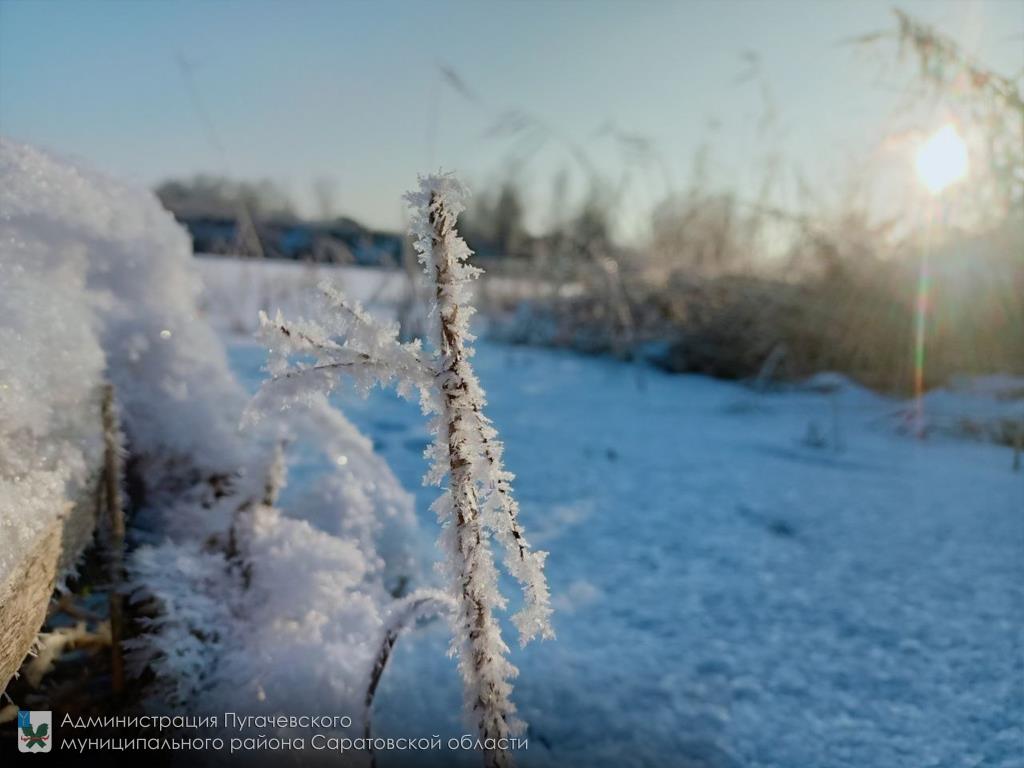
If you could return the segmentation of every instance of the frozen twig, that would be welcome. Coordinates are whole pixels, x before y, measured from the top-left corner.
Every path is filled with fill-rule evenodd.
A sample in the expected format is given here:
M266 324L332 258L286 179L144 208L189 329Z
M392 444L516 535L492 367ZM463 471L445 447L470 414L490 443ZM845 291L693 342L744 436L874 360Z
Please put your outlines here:
M504 603L497 590L497 576L483 526L478 485L475 481L473 441L479 441L479 424L474 406L483 400L467 358L468 320L472 310L462 305L466 283L479 273L464 262L469 251L454 229L456 216L443 193L431 188L420 192L426 196L424 208L429 227L416 245L427 273L434 272L437 304L440 402L437 408L435 470L443 474L443 453L447 452L448 489L433 507L445 529L444 541L449 554L446 566L457 601L455 622L457 635L453 648L458 652L460 669L467 684L467 708L476 719L478 729L485 746L484 755L487 768L511 764L508 751L492 746L522 728L510 699L511 679L518 672L504 656L508 652L492 609Z
M124 660L121 646L124 619L123 612L124 603L122 589L124 564L125 522L122 488L124 473L124 444L116 406L114 385L104 384L102 415L105 449L104 476L104 495L109 526L108 559L110 583L109 600L111 644L111 663L112 687L115 695L121 695L124 687Z
M331 391L343 372L364 388L394 383L404 397L417 392L425 413L433 416L434 443L427 453L432 462L424 483L440 484L447 478L446 490L433 506L442 526L441 545L453 605L453 644L466 690L466 708L479 731L488 768L511 765L511 755L502 745L524 728L509 697L514 674L494 611L505 607L489 542L492 535L504 546L504 564L524 589L524 607L514 618L523 645L535 636L552 637L549 594L542 568L546 553L532 551L523 532L511 486L512 475L503 467L503 447L484 411L484 393L469 362L473 354L468 322L473 313L468 286L481 271L467 263L471 252L456 230L456 218L463 209L464 188L450 175L422 178L419 190L409 194L413 243L434 295L431 335L434 353L425 356L418 342L401 343L396 325L381 325L329 285L322 285L324 323L293 322L261 315L261 331L270 351L269 376L249 412L252 419L272 398L280 408L309 397L310 390ZM384 662L393 643L385 638Z
M372 708L375 695L394 646L402 631L411 624L418 620L442 613L451 609L453 605L450 596L435 590L419 590L395 603L385 626L380 648L371 671L364 702L364 736L367 744L372 745ZM374 751L369 746L371 767L376 765Z

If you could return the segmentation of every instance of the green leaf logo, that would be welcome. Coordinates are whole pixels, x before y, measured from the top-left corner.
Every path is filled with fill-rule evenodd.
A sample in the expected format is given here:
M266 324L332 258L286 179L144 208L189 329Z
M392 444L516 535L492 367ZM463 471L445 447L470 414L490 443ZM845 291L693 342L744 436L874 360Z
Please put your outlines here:
M42 722L34 726L30 722L30 712L19 712L20 746L21 751L49 751L49 722ZM43 716L43 713L36 713Z

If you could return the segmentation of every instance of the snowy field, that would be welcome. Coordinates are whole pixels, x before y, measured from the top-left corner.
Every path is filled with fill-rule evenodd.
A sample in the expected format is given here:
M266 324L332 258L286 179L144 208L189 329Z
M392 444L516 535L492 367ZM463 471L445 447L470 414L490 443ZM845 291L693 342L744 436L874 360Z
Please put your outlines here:
M826 376L807 386L763 395L738 385L556 351L508 347L484 340L474 361L503 441L530 540L547 551L558 639L510 653L520 672L513 697L529 727L524 766L756 767L1021 766L1024 762L1024 473L1011 471L1011 451L982 439L991 423L1024 419L1021 383L999 378L929 395L924 406L932 428L926 441L907 436L906 406ZM397 587L435 586L437 524L428 509L438 489L420 487L429 437L418 407L377 390L364 400L344 388L332 400L356 425L318 399L239 431L245 404L263 379L264 350L250 336L259 307L303 314L316 278L329 275L373 310L417 319L397 273L193 259L187 235L150 194L14 142L0 141L0 297L0 389L0 579L20 567L30 546L84 488L102 442L94 395L105 382L113 383L134 469L128 576L132 591L160 607L155 619L129 646L130 661L153 672L145 704L189 711L360 713L384 625L394 619ZM459 674L445 655L451 629L438 620L402 637L376 697L375 735L414 738L464 735ZM414 753L379 754L379 765L407 765ZM477 766L481 755L465 751L456 757ZM289 476L279 500L282 454Z
M222 256L200 256L193 261L202 280L203 290L199 303L202 314L217 328L234 333L247 333L257 330L259 310L280 310L287 314L300 314L304 303L322 279L327 278L371 307L392 308L403 300L409 289L409 279L403 272L351 266L323 265L305 262L240 260Z
M1024 475L1010 472L1011 451L993 445L940 438L922 442L897 434L894 415L902 405L847 386L835 398L810 392L757 395L742 387L695 376L676 376L561 352L507 347L481 342L476 362L496 426L502 431L526 526L538 547L549 550L548 572L554 596L557 639L511 652L520 673L514 697L530 727L522 765L674 766L680 768L883 766L1018 766L1024 764ZM446 657L448 630L437 623L402 639L378 695L377 731L383 735L461 735L459 678ZM409 489L416 490L423 559L432 561L436 524L427 509L437 490L419 488L428 436L416 406L375 390L367 400L348 392L334 398ZM263 349L237 337L228 340L232 368L251 391L262 380ZM835 412L843 448L807 446L808 431L831 439ZM303 484L303 467L293 467L285 497ZM381 765L406 765L406 753L380 756Z

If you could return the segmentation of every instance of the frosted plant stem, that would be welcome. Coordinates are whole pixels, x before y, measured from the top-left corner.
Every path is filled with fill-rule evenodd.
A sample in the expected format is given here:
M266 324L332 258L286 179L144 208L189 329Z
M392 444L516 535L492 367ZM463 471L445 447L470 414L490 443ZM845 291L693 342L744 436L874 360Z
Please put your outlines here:
M485 592L486 581L481 575L481 565L489 559L481 533L481 516L468 447L461 432L468 398L463 369L466 365L464 343L460 328L460 307L454 300L454 260L446 241L454 217L450 218L440 197L432 193L430 200L430 222L433 228L437 303L441 334L441 364L438 376L443 402L443 413L447 423L448 453L450 468L450 494L455 527L453 557L459 581L458 600L458 619L469 640L461 650L466 677L475 682L473 710L477 717L480 735L485 744L484 763L487 768L501 768L512 765L509 751L486 745L507 737L511 731L514 707L507 697L508 684L491 654L504 645Z
M525 607L513 620L519 630L520 644L524 645L538 634L545 638L554 638L554 633L550 625L551 610L549 593L543 573L543 565L548 553L531 551L518 520L518 504L513 496L510 481L513 476L505 471L502 459L502 445L491 438L494 432L478 404L473 404L473 410L484 458L489 466L499 514L506 518L491 526L505 549L505 563L508 570L521 585L525 599Z
M376 768L376 759L372 744L372 711L375 694L394 647L403 630L418 619L429 617L448 610L452 607L452 599L443 593L433 590L420 590L397 602L389 619L386 623L383 638L370 677L364 701L364 737L367 743L370 757L370 768Z
M431 415L434 440L426 455L432 462L423 483L447 486L433 506L442 528L439 543L452 609L452 646L464 684L466 716L477 730L486 768L506 768L524 727L510 699L516 669L511 663L495 613L508 605L498 589L498 575L489 539L493 536L504 549L504 565L524 590L523 608L513 617L522 645L536 637L552 638L550 596L542 568L547 553L531 550L524 534L510 483L514 476L503 468L503 447L496 430L484 414L485 396L470 363L473 351L469 320L474 313L470 284L481 272L468 262L472 252L456 230L457 215L463 210L465 190L452 175L421 177L419 189L405 196L411 207L410 234L434 298L430 336L434 350L426 356L418 340L402 344L397 326L379 324L357 303L352 303L328 284L322 284L321 321L286 322L279 312L274 320L261 313L261 332L270 351L268 378L247 414L255 420L269 401L279 405L302 402L311 392L330 393L340 375L351 376L360 387L395 385L400 395L410 398L417 392L425 415ZM386 632L367 696L367 719L374 692L397 636L397 630Z

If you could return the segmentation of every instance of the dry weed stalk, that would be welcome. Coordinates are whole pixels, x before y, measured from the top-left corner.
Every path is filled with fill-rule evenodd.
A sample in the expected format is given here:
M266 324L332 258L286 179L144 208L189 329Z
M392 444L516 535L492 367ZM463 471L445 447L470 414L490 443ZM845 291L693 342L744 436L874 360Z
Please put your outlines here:
M419 261L431 284L434 297L431 334L435 352L427 356L417 342L400 343L398 327L378 325L358 304L352 304L329 285L320 286L325 298L323 323L287 323L279 314L273 321L261 314L261 328L271 353L270 378L255 400L256 408L269 397L285 404L306 398L310 389L330 391L344 373L364 387L396 383L399 393L409 397L416 391L425 413L432 415L433 446L426 452L433 464L424 481L439 485L447 477L447 488L433 506L442 527L443 570L449 581L449 595L454 604L452 653L457 654L466 692L466 707L478 730L487 768L501 768L512 764L508 743L524 728L510 699L511 681L517 671L510 663L494 611L505 607L490 545L491 536L502 544L506 568L522 585L525 606L513 618L523 644L536 636L551 637L549 593L542 570L546 553L532 551L523 533L511 487L512 476L503 466L503 447L493 426L483 413L484 393L469 361L473 353L468 322L473 313L469 285L481 272L467 262L471 252L455 228L458 215L463 209L464 189L451 175L422 178L419 190L406 196L412 208L411 230ZM396 637L386 634L379 676ZM314 362L291 362L291 356L314 358ZM368 702L376 686L372 681Z
M107 383L103 387L102 419L105 450L102 495L107 517L109 539L107 543L108 566L110 583L108 600L110 616L112 689L117 696L124 690L124 660L121 645L124 629L124 599L122 591L124 576L124 551L126 531L123 494L124 462L125 452L123 434L120 427L113 384Z

